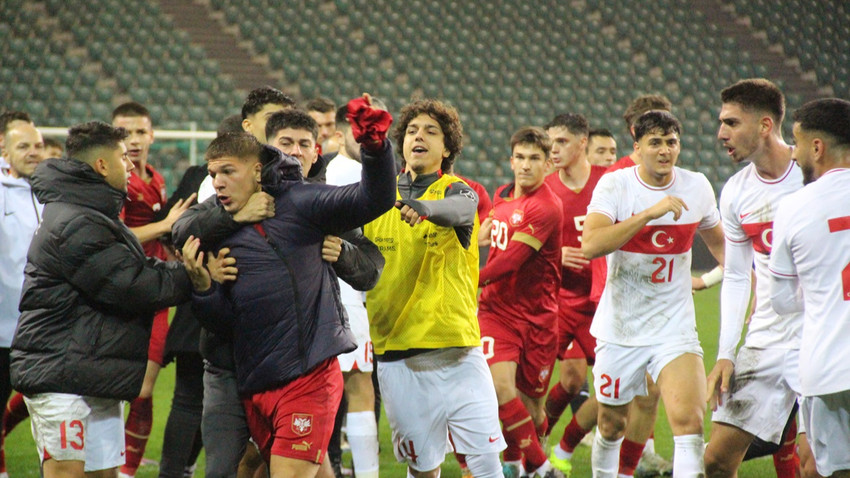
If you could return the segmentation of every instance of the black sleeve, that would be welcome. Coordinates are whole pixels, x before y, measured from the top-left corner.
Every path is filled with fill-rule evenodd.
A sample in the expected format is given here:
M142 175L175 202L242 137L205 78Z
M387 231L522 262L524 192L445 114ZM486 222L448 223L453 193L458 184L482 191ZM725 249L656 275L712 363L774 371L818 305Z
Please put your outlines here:
M372 289L376 284L382 271L385 260L378 247L362 234L362 230L358 228L347 232L340 236L343 240L341 253L338 261L333 264L333 268L338 276L356 290L365 291Z
M168 263L155 259L142 258L127 244L116 239L114 233L108 226L89 219L85 216L78 216L77 220L71 221L61 235L65 239L60 243L62 275L88 299L108 309L132 316L140 311L152 312L185 302L190 298L191 284L182 264L175 262Z
M234 220L233 216L216 203L216 199L214 195L205 201L190 208L177 220L172 228L172 234L175 247L179 250L191 235L200 239L204 250L208 250L240 229L242 225Z

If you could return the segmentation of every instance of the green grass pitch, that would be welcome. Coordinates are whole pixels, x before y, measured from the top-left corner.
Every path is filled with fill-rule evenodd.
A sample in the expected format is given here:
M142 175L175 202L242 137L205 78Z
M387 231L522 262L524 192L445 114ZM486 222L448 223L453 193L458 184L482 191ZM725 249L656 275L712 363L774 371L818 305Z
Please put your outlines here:
M38 459L28 420L19 425L7 438L6 447L7 470L11 478L40 477ZM716 354L719 318L718 287L695 294L698 328L705 353L707 370L711 368ZM174 379L174 366L169 366L161 372L155 391L154 408L154 423L150 441L146 451L146 457L158 461L162 445L162 435L170 406ZM389 430L386 420L381 420L380 432L381 448L381 476L392 477L405 477L405 467L397 462L393 456ZM673 443L662 405L656 427L656 450L668 460L672 455ZM742 478L775 476L772 461L769 457L751 461L744 464L738 473ZM590 477L590 448L581 446L576 451L573 461L573 478ZM443 478L459 478L461 473L452 455L447 454L442 473ZM569 419L567 412L556 427L551 438L551 444L556 443ZM143 478L152 478L158 475L157 467L142 467L136 477ZM202 453L195 476L203 477L204 458ZM710 429L710 421L706 419L706 437Z

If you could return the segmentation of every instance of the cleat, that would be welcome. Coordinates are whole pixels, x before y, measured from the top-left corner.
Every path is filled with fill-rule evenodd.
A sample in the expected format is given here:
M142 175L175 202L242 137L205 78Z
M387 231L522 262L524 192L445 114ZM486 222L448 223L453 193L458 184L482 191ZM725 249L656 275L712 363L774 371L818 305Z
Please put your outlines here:
M549 456L549 460L553 468L558 470L563 473L564 477L569 477L571 473L572 467L570 460L566 459L561 459L557 457L553 451Z
M673 467L671 462L667 460L655 453L649 453L645 452L641 456L640 460L636 469L635 470L635 478L646 478L656 476L672 476L672 471Z
M549 470L543 475L542 476L538 475L534 475L536 476L540 476L540 478L567 478L568 476L558 469L553 467Z
M502 469L504 478L521 478L521 472L520 467L514 464L504 463Z

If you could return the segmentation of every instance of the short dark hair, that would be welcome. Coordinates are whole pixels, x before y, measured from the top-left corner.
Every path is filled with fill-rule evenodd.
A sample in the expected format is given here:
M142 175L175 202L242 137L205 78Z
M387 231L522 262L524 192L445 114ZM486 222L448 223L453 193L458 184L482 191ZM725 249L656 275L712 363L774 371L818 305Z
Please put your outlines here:
M444 135L444 146L449 152L449 156L443 159L441 163L441 171L450 171L455 159L462 149L463 145L463 128L457 110L450 105L435 99L422 99L413 102L402 108L399 120L392 133L392 138L398 146L398 150L404 164L402 145L405 137L408 124L419 115L426 114L438 122Z
M266 124L265 134L269 141L274 137L276 133L282 129L289 128L309 131L312 135L315 141L318 137L318 124L307 112L297 109L288 110L277 112L270 116Z
M769 113L777 124L781 124L785 114L785 97L779 88L769 80L761 78L741 80L722 90L720 94L722 103L735 103L741 105L745 110Z
M336 111L336 107L335 103L331 100L325 97L320 96L307 101L304 107L306 111L316 111L321 113L325 113L332 112Z
M64 151L64 145L58 140L52 137L45 137L43 143L44 143L44 147L47 148L53 147L58 148L63 151Z
M151 116L149 110L142 104L134 101L130 101L122 104L115 108L112 113L112 120L119 116L128 117L146 117L151 120Z
M805 131L818 131L826 134L835 141L835 146L845 146L850 145L850 102L836 98L829 98L815 100L808 102L794 112L793 117L794 122L799 124L799 128Z
M596 136L605 137L616 138L610 130L603 128L598 128L589 130L588 135L589 139Z
M631 131L631 128L639 117L648 111L654 110L658 110L670 112L672 109L672 104L668 98L662 95L652 94L646 94L638 97L628 106L623 115L627 130Z
M101 148L117 148L122 141L128 137L128 133L124 128L114 127L102 121L93 121L72 126L69 130L65 145L66 156L87 162L86 153L94 149Z
M539 127L526 126L519 129L512 135L510 141L511 152L513 155L513 151L516 145L521 144L533 145L541 149L548 159L552 147L552 143L547 133ZM563 125L555 125L559 126Z
M242 118L240 114L234 114L224 118L219 124L216 132L218 137L226 133L233 133L240 132L244 131L242 127Z
M208 147L205 153L205 159L207 162L225 157L236 157L241 159L260 158L263 150L263 146L251 133L244 132L239 132L225 133L215 138Z
M644 136L651 133L658 132L665 135L675 132L676 134L681 136L682 129L681 124L678 119L669 112L656 110L651 110L639 116L634 124L635 136L635 141L639 141Z
M29 114L23 111L9 110L3 112L0 116L0 133L5 135L9 124L15 121L24 121L28 123L32 123L33 122Z
M243 120L263 109L264 106L269 104L280 105L286 107L294 107L296 103L294 99L290 96L277 89L268 86L264 86L250 91L246 98L241 111L241 115Z
M583 115L575 113L564 113L556 116L543 128L546 130L556 127L564 127L568 129L570 133L580 136L588 136L589 126L587 119Z
M347 118L348 110L347 104L340 107L336 110L335 121L338 130L341 126L344 127L350 127L350 125Z

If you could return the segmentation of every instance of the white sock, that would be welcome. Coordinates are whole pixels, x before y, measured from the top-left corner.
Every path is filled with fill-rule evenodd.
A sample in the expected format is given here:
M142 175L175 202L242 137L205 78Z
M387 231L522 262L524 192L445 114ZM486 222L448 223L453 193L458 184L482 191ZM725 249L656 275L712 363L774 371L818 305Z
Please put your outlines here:
M705 476L704 457L704 440L703 435L690 435L674 436L674 445L673 476L680 478L695 478Z
M594 478L614 478L618 477L620 448L623 441L624 437L611 441L606 439L602 436L597 428L593 445L592 450L591 464Z
M379 466L378 434L375 415L374 411L347 413L347 436L352 455L353 467L357 476L363 478L377 478Z
M573 452L569 452L563 449L559 443L554 449L554 453L556 457L556 458L564 460L570 460L573 454Z
M551 464L548 459L537 469L533 471L535 472L530 473L530 476L535 476L544 477L547 472L552 468Z
M476 478L503 478L502 469L498 453L486 453L488 454L474 455L466 455L466 460L468 468L472 475Z
M646 442L644 449L642 453L648 453L655 454L654 438L650 437Z

